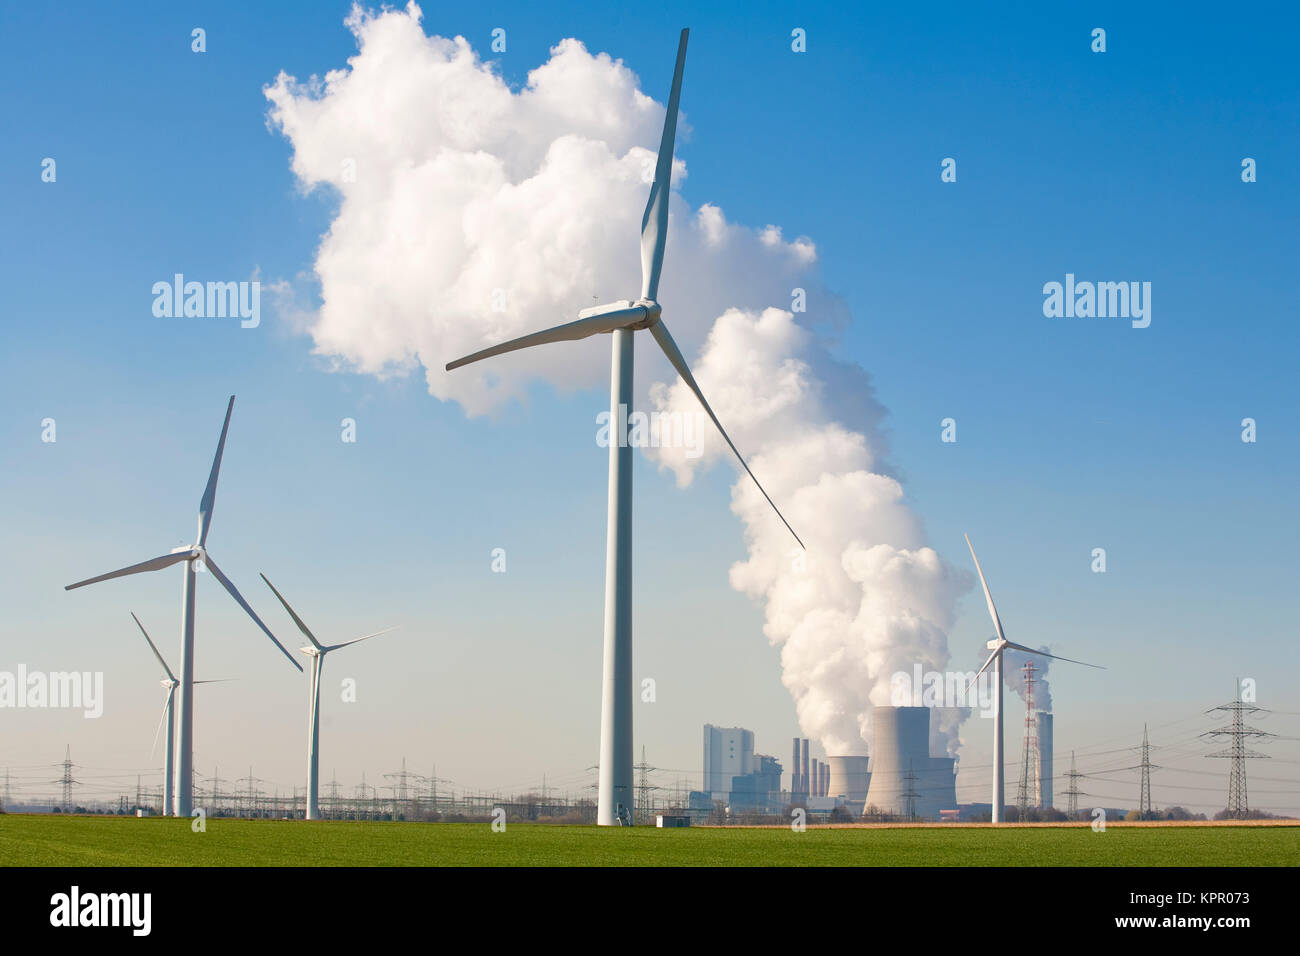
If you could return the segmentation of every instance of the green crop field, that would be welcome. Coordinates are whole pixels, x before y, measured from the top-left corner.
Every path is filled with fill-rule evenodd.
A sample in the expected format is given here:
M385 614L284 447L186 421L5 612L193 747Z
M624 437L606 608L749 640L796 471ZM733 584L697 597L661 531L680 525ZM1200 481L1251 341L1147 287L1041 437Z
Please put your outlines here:
M1066 865L1283 866L1300 864L1300 826L1110 826L1103 834L1086 827L967 827L811 828L800 834L785 828L608 829L586 826L548 826L509 822L505 832L494 832L488 824L443 824L274 821L209 819L204 832L193 832L189 821L157 818L0 815L0 866L180 866L485 865L489 866L580 865L749 866L888 865Z

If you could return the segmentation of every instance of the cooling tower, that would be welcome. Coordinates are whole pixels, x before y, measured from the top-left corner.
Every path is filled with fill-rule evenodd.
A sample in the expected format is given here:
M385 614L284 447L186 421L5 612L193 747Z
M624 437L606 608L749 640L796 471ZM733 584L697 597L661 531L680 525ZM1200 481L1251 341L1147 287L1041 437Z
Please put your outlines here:
M930 708L922 707L878 707L874 711L874 736L873 759L864 809L873 807L886 813L904 815L908 812L909 793L916 794L912 799L915 814L922 819L937 819L940 809L956 809L954 761L951 757L931 758L929 751Z
M850 801L858 802L866 800L869 779L868 766L869 761L867 756L842 755L828 757L828 783L825 794L830 797L843 797Z
M1037 715L1038 766L1039 772L1038 791L1035 796L1034 804L1041 808L1052 808L1053 801L1053 714L1040 711Z

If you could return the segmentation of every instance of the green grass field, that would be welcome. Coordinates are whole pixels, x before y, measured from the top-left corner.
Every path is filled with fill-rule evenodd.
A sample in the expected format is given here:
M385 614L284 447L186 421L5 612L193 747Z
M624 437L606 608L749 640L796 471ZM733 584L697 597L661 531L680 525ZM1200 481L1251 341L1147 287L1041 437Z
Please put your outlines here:
M189 821L157 818L0 815L0 866L40 866L483 865L488 866L579 865L747 866L1052 865L1292 866L1300 863L1300 827L1126 827L1112 825L1102 834L1087 828L812 828L801 834L785 828L610 829L582 826L548 826L511 823L499 834L487 824L356 823L211 819L203 833L193 833Z

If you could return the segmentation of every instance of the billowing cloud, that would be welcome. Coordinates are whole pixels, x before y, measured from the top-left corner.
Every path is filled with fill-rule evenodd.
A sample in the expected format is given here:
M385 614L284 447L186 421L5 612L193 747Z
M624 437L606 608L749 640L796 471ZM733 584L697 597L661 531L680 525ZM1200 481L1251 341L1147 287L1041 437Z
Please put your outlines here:
M292 168L304 190L331 189L339 206L313 262L320 306L302 319L318 354L360 374L401 374L423 368L430 393L477 416L524 397L532 381L564 388L604 387L608 380L608 339L528 350L447 374L443 363L498 341L573 319L580 308L639 294L639 230L664 114L624 62L563 39L516 90L464 40L425 35L417 5L402 10L352 11L346 22L359 47L345 67L302 82L282 73L267 87L268 121L292 146ZM785 682L794 696L803 730L833 753L862 752L872 703L888 703L889 676L897 669L946 666L954 599L966 582L932 551L887 464L880 407L864 370L833 358L826 342L790 312L803 289L826 329L845 319L843 305L819 289L816 249L808 239L786 239L775 225L752 229L729 221L715 204L692 207L674 192L661 297L666 320L714 407L809 548L803 555L745 476L733 487L732 508L744 524L749 557L731 568L731 584L764 606L766 638L781 646ZM668 447L649 451L682 485L727 450L707 431L703 456ZM659 383L641 392L640 404L693 415L696 402L680 383ZM692 70L688 62L678 146L688 142ZM956 718L940 714L940 747L954 746ZM662 376L667 363L644 347L637 360ZM688 174L680 159L675 164L674 187Z

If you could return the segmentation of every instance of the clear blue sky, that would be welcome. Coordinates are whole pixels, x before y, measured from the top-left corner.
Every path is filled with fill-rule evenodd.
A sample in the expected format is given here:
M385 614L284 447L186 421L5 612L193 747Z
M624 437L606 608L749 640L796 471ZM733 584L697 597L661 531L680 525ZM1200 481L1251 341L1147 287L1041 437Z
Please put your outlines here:
M677 27L691 25L687 201L718 203L732 220L815 240L825 283L853 309L838 354L867 368L889 413L892 453L934 548L965 568L963 531L974 537L1011 637L1110 665L1104 675L1053 668L1058 754L1138 743L1142 727L1188 718L1231 697L1233 675L1256 677L1262 705L1297 713L1296 541L1300 539L1295 233L1300 207L1292 164L1300 149L1294 12L1278 5L1236 12L1205 4L1139 12L1109 4L987 13L930 5L910 13L755 3L725 13L672 3L645 13L588 4L429 4L424 29L487 47L494 26L509 30L501 71L516 84L566 35L623 59L657 100L666 94ZM275 5L6 5L0 15L3 116L0 294L6 344L0 355L1 667L105 670L109 708L98 722L65 713L0 713L0 767L53 764L71 743L75 760L100 769L145 768L162 692L126 610L135 609L174 659L180 573L149 575L65 595L63 584L188 542L227 395L238 394L210 548L285 642L295 638L256 577L264 570L320 634L340 640L399 621L403 630L330 659L326 677L359 679L359 703L328 702L322 766L349 785L407 763L469 787L586 786L596 754L606 472L589 423L606 396L542 389L494 420L472 420L427 395L421 375L389 381L330 371L264 302L262 327L154 319L150 285L171 276L288 279L308 268L331 213L330 197L297 192L285 139L267 130L262 89L281 69L300 78L341 67L354 49L343 2ZM728 587L725 568L744 551L728 502L729 467L682 491L642 461L637 468L637 673L658 679L659 702L638 707L637 737L667 784L699 771L702 722L753 727L760 749L787 760L795 714L756 608ZM241 679L201 691L195 758L202 774L253 772L285 790L302 783L306 685L208 580L199 590L199 675ZM1041 286L1065 277L1152 282L1152 324L1043 317ZM970 593L949 642L960 665L971 665L990 630L981 600ZM1188 775L1157 784L1156 802L1221 807L1220 777ZM1277 806L1300 813L1294 740L1269 744ZM1213 718L1152 734L1173 755ZM986 728L969 724L971 764L989 760ZM986 800L986 775L975 768L960 798ZM1296 717L1278 714L1267 729L1295 738ZM340 418L357 418L359 442L339 442ZM508 573L490 573L491 548L507 548ZM958 183L940 183L942 158L957 158ZM792 28L807 29L808 53L790 53ZM207 53L190 53L192 27L207 29ZM1090 573L1092 548L1107 550L1107 574ZM1107 29L1107 53L1089 51L1092 28ZM1258 161L1258 183L1241 182L1242 157ZM957 444L939 442L944 417L957 420ZM1096 785L1130 803L1135 783ZM57 444L39 441L44 417L57 420ZM1257 443L1239 440L1244 417L1258 421ZM57 183L41 182L42 158L57 160ZM1217 771L1211 761L1183 755L1179 767Z

